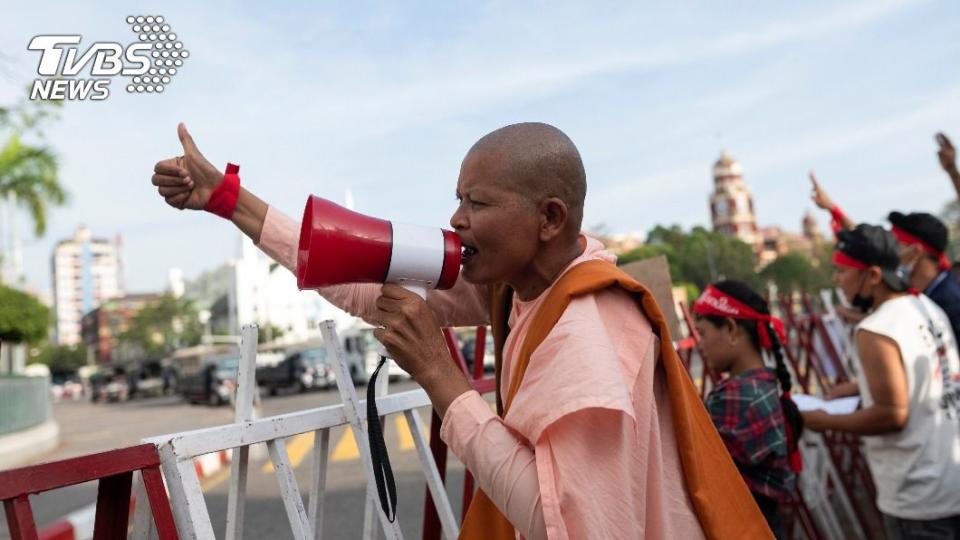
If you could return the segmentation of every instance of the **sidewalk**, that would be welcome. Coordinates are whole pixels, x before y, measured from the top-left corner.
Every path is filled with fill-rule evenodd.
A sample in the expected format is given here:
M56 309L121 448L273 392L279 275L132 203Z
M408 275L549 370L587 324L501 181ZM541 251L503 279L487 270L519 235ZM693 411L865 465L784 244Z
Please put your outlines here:
M59 443L60 430L56 421L52 419L33 427L0 436L0 470L8 469L35 462L57 447Z

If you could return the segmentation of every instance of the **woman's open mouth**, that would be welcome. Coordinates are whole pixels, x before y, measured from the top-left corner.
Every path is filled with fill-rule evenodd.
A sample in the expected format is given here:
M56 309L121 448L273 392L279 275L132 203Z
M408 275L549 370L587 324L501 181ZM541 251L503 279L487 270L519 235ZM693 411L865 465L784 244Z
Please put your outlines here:
M477 250L475 247L464 244L462 245L461 262L464 266L477 254Z

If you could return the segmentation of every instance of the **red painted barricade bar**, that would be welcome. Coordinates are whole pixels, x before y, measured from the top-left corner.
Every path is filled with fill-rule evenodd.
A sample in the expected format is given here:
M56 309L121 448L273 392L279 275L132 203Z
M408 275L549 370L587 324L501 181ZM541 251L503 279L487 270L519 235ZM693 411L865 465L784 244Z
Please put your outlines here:
M468 373L466 362L460 350L458 341L452 329L446 328L442 330L453 362L457 364L467 375L475 390L481 394L485 394L495 391L496 381L494 376L484 378L484 367L483 362L487 328L481 326L476 328L473 368L473 373ZM447 446L440 438L441 418L433 411L431 420L430 447L441 477L444 482L446 476ZM442 532L439 517L436 512L431 495L427 489L424 511L424 519L422 533L423 540L440 540ZM462 501L461 522L474 494L474 480L472 474L467 470L465 474Z
M158 534L161 540L177 540L178 536L160 471L156 447L150 443L136 446L0 472L0 499L3 503L12 540L38 540L38 535L29 499L30 495L99 479L93 540L122 540L127 538L133 471L140 471Z

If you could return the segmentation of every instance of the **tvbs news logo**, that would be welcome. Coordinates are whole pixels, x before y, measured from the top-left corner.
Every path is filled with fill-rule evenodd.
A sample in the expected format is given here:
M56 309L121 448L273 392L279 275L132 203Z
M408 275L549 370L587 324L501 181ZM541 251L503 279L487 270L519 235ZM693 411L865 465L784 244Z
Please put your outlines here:
M41 51L37 72L41 76L33 82L30 100L103 100L109 97L112 78L119 76L125 78L124 85L127 93L162 93L190 54L162 16L131 16L125 19L139 39L125 46L114 42L94 42L81 54L81 35L37 35L28 44L28 50ZM89 66L89 78L77 77Z

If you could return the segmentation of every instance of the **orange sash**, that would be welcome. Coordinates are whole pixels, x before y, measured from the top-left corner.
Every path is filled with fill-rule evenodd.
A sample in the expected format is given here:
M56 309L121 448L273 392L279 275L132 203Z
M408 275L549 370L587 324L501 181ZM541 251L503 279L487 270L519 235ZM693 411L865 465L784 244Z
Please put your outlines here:
M663 316L653 297L645 287L608 261L592 260L577 265L565 273L553 286L531 322L529 330L520 348L510 385L501 408L499 378L512 292L508 287L496 286L491 307L498 377L497 394L498 412L504 416L519 389L532 354L553 328L573 297L591 293L616 285L631 293L661 341L659 361L664 369L674 427L686 485L696 514L707 539L772 538L772 533L725 447L673 345ZM505 540L515 538L514 528L482 490L477 490L463 522L459 538L465 540Z

